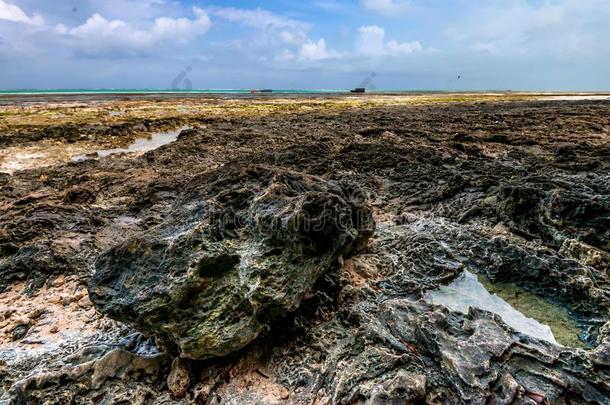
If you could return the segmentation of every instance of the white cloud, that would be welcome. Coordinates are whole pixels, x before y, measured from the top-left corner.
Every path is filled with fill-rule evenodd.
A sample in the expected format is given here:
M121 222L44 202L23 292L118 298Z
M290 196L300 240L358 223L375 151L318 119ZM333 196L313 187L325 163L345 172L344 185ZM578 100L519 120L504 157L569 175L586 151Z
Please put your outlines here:
M127 21L146 21L151 20L161 15L170 15L174 12L179 9L176 4L172 4L172 0L84 0L85 4L89 3L88 12L96 12L104 16L109 19L119 19Z
M389 54L398 55L405 55L410 54L414 52L421 51L423 48L419 41L415 41L404 43L398 43L396 40L392 40L387 43L386 48Z
M82 25L70 28L60 24L55 27L55 32L63 35L76 42L76 46L80 45L85 52L93 54L124 51L137 53L162 44L171 45L184 45L210 30L211 22L205 11L197 7L193 7L194 20L183 17L179 18L159 17L147 29L138 27L131 23L121 20L109 20L97 13L93 15Z
M594 54L609 50L607 38L610 34L610 3L606 0L559 0L552 2L543 2L536 4L529 2L519 2L503 6L489 6L478 8L469 14L469 18L458 24L454 24L447 32L451 39L464 48L478 52L501 54L515 56L565 55Z
M361 0L361 3L366 9L374 11L381 14L388 15L394 15L398 14L403 13L408 10L411 6L411 0Z
M293 61L297 58L296 57L295 53L289 50L286 49L281 51L277 54L274 59L279 62L289 62Z
M309 41L305 32L301 31L283 31L278 35L282 43L288 46L298 46Z
M537 7L524 3L505 8L499 9L481 9L481 19L478 24L472 25L459 29L453 29L449 31L456 40L469 44L470 49L488 52L498 52L507 45L513 46L536 39L539 35L531 35L538 31L542 32L558 24L562 24L564 10L562 6L547 4Z
M15 5L4 1L0 0L0 20L5 20L22 23L33 25L44 25L44 20L41 15L36 15L28 16L22 9Z
M339 53L328 48L325 39L321 38L316 41L308 37L309 24L282 16L263 9L242 9L230 7L212 7L206 9L211 15L237 24L255 29L255 32L244 41L238 41L238 49L249 56L253 60L259 61L266 60L272 60L283 63L292 62L298 60L304 62L315 62L340 57Z
M385 43L384 45L385 32L380 26L364 26L359 28L358 32L357 47L358 52L365 55L381 55L385 53Z
M301 45L299 52L299 59L307 61L320 61L322 60L336 58L340 56L337 52L333 51L327 49L325 40L323 38L315 42L310 41Z
M356 49L357 53L368 56L394 56L407 55L422 50L423 48L419 41L400 43L395 40L391 40L386 43L385 40L385 30L378 25L360 27L358 31L358 37L356 45Z
M260 8L254 9L242 9L230 7L211 7L206 10L213 16L222 18L232 22L255 28L266 29L282 29L286 28L304 30L308 29L309 25L302 22L281 16Z

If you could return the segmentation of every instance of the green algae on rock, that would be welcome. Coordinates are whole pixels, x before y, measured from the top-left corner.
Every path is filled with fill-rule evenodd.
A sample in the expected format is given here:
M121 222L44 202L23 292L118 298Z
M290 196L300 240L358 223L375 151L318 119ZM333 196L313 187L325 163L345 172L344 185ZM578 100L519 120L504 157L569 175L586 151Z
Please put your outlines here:
M556 304L554 304L511 283L493 283L481 277L480 281L490 293L497 295L526 316L535 319L541 323L549 326L557 342L564 346L586 348L589 346L579 338L582 331L566 309Z
M440 304L454 310L467 314L470 307L482 309L499 315L505 323L520 332L552 343L570 347L588 347L579 337L581 331L575 321L569 314L567 310L544 299L526 291L512 283L495 283L471 273L465 270L459 277L450 284L437 290L428 292L426 296L427 300L435 304Z

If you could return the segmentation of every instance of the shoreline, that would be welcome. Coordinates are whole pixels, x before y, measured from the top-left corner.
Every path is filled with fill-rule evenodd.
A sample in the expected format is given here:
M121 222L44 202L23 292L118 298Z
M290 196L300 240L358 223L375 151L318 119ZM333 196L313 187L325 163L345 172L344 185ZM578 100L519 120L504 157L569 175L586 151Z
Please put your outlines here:
M549 91L496 91L492 90L472 91L427 91L423 90L403 91L370 91L362 94L352 93L348 90L276 91L269 93L252 93L246 90L208 91L119 91L93 91L43 91L39 92L19 91L0 91L0 106L8 101L15 103L25 102L38 99L42 102L49 102L55 99L63 99L68 100L72 98L90 101L104 101L116 99L135 99L174 98L179 99L184 98L203 99L207 98L230 99L237 99L330 98L357 97L362 98L373 97L401 97L436 96L440 98L447 97L501 97L505 98L520 97L528 99L533 99L537 97L610 97L610 91L573 92Z

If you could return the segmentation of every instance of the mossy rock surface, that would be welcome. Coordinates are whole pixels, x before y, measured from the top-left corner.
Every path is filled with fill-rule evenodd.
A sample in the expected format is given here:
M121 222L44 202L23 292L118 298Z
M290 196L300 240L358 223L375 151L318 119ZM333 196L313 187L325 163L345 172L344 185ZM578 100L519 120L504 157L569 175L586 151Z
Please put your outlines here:
M243 347L256 338L270 318L296 309L319 277L342 257L362 247L373 233L374 227L371 210L362 197L362 193L353 187L290 171L248 165L222 168L212 175L201 178L183 193L164 222L135 236L103 253L96 263L96 272L90 283L90 297L97 308L114 319L131 324L148 336L156 336L175 346L183 358L201 359L225 355Z

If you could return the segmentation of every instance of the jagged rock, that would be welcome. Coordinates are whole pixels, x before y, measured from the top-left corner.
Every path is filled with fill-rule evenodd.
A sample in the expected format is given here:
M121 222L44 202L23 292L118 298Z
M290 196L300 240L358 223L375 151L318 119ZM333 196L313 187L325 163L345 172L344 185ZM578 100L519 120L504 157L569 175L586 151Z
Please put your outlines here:
M10 391L16 403L70 403L84 394L94 392L106 384L106 392L102 397L109 399L117 394L122 395L125 390L125 383L134 380L139 380L151 384L157 382L162 374L168 367L168 355L162 354L145 357L134 354L121 349L107 351L101 348L90 347L72 355L64 366L55 370L37 373L18 381L11 387ZM122 382L116 390L108 388L116 381Z
M560 252L573 258L583 265L590 266L610 276L610 254L606 252L588 245L577 240L572 239L568 239L563 242Z
M114 319L132 324L145 334L159 336L174 343L183 358L200 359L225 355L243 347L257 337L268 320L283 313L296 310L317 279L341 257L362 246L372 234L374 225L370 208L366 205L357 189L294 172L262 167L243 166L235 168L223 168L212 178L186 193L163 223L118 245L100 256L89 290L94 306Z
M444 381L452 381L452 393L447 389L446 403L454 403L450 396L457 394L461 401L474 404L487 403L498 394L499 399L508 397L539 398L541 402L546 399L552 403L574 402L603 403L608 397L606 374L601 365L591 367L592 363L600 363L593 352L575 352L542 342L517 333L505 325L496 315L472 308L467 316L458 316L439 307L432 308L407 300L390 300L382 305L380 318L391 327L391 334L403 341L410 342L422 350L418 354L428 364L436 363L429 373L435 379L434 372L445 374ZM426 359L435 359L429 363Z
M171 394L176 398L181 398L186 395L190 385L190 380L189 371L187 366L184 360L179 358L175 358L172 363L171 370L167 378L167 382L168 388Z
M400 370L394 378L375 388L367 402L367 405L397 404L398 403L407 405L411 405L421 403L426 394L426 379L425 375L408 372Z
M556 147L555 152L555 157L556 161L560 162L573 160L577 157L577 153L575 151L573 146L568 144L561 144Z
M205 130L184 131L177 141L140 157L116 156L0 176L0 289L32 295L62 273L89 282L96 257L126 240L171 246L170 253L184 252L201 234L202 248L241 257L249 239L262 242L270 233L259 232L252 213L260 208L274 183L299 186L302 181L293 171L319 176L351 195L347 181L357 183L370 195L379 229L366 251L320 277L294 313L276 317L253 343L228 357L188 362L191 384L184 398L172 398L168 385L170 354L153 373L108 361L106 377L92 386L93 369L76 374L80 365L101 359L113 348L122 348L138 358L176 349L173 341L150 325L141 345L122 341L135 331L73 303L56 307L79 318L90 312L92 330L56 349L35 340L38 323L17 343L11 340L12 321L20 312L1 322L4 342L0 351L0 402L30 403L241 404L358 404L412 400L407 385L421 404L537 404L547 400L558 403L610 403L610 328L608 322L610 283L607 272L610 153L607 137L610 102L445 104L432 106L393 106L317 111L306 101L307 113L292 114L293 105L282 105L286 113L252 117L249 103L247 117L201 116L193 119L210 124ZM456 313L418 301L427 292L452 282L465 269L495 282L508 283L568 310L576 322L585 348L559 347L540 342L508 328L499 317L484 312ZM125 297L136 302L129 317L148 316L151 321L184 318L192 308L187 290L183 306L157 314L143 311L145 299L167 290L181 268L175 255L169 264L160 257L159 272L150 273L150 289L133 287ZM104 286L106 294L122 281L141 280L142 275L132 267L151 263L156 253L141 257L125 248L125 278ZM50 138L82 134L82 128L57 127ZM63 324L48 331L53 340L65 339ZM128 299L114 307L126 319L131 303ZM559 143L570 143L575 154L556 154ZM104 345L106 349L70 356L93 344ZM237 164L272 165L286 170L253 167L236 169ZM94 126L87 134L100 140L115 137L96 131ZM292 174L297 180L273 181L277 173ZM64 291L56 296L58 304L75 294ZM33 137L13 136L11 142L29 142ZM286 231L287 244L302 243ZM310 258L323 248L312 244ZM273 318L271 309L261 315L261 320ZM305 189L296 191L293 198L312 191ZM350 199L355 206L362 198L357 195ZM15 356L15 346L28 356ZM129 142L118 135L114 142ZM195 305L207 302L195 297Z
M566 239L579 239L600 249L608 249L610 245L610 197L606 195L593 194L583 190L573 190L553 189L546 185L511 185L502 187L499 194L499 203L497 207L499 215L509 223L512 231L528 239L539 238L558 249Z
M556 299L571 305L573 309L585 313L605 314L610 303L610 295L604 287L608 282L607 274L584 266L575 260L569 259L559 256L555 250L532 245L525 247L515 242L513 238L497 236L483 243L479 243L473 238L463 243L470 245L473 252L468 261L482 273L494 280L505 281L518 281L529 284L530 290L552 292Z
M17 340L22 339L27 333L29 329L30 325L28 324L21 324L15 326L12 332L12 339L16 341Z

